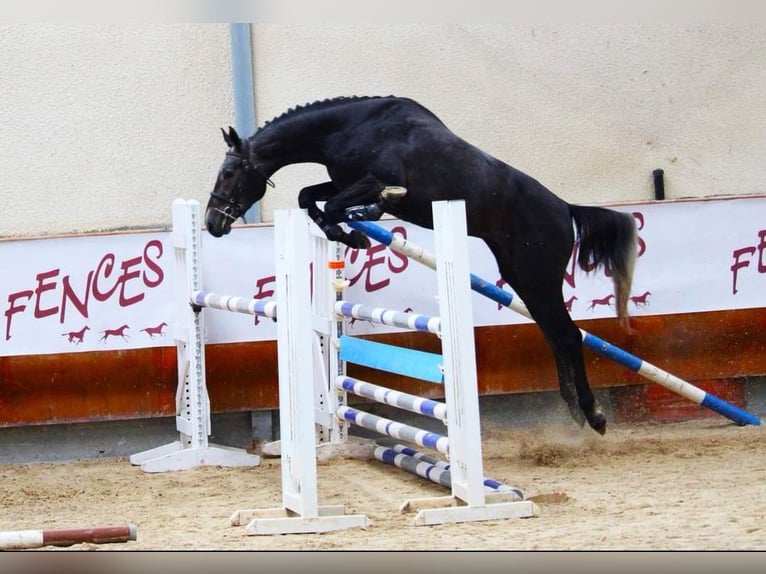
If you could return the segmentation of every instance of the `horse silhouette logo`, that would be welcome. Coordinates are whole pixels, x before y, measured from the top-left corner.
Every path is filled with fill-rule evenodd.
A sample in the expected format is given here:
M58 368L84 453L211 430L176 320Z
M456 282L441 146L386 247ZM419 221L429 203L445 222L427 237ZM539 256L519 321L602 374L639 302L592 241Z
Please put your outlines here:
M106 342L110 336L117 336L121 337L125 340L128 340L130 338L125 334L125 330L129 329L129 326L127 324L123 324L123 325L115 329L107 329L102 332L102 337L98 340Z
M592 299L589 306L588 305L588 310L593 310L597 306L603 306L612 307L611 300L615 298L614 294L610 294L607 296L602 298Z
M164 328L168 326L167 322L162 322L155 326L151 327L147 327L139 330L146 333L153 339L157 336L164 337L165 335Z
M62 333L62 336L68 337L68 342L78 345L84 341L85 331L90 330L89 326L86 325L78 331L71 331L66 333Z
M641 295L629 297L636 307L643 306L648 306L648 298L651 294L651 291L646 291Z

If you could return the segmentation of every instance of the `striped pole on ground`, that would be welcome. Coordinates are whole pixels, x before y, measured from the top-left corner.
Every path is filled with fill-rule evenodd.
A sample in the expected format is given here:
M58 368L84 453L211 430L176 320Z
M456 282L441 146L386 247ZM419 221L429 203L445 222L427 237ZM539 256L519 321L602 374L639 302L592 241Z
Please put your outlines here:
M740 425L760 425L761 421L759 417L742 409L675 376L662 369L627 352L580 328L584 345L596 352L611 359L645 378L666 388L695 403L710 409ZM415 260L432 269L436 267L435 257L422 248L374 223L362 221L347 222L349 226L388 246L392 249ZM529 312L521 299L471 273L471 289L531 319Z
M89 528L52 529L44 530L28 530L0 532L0 549L28 549L46 546L68 546L86 542L95 544L112 543L120 543L137 540L137 527L132 524L113 526L100 526Z
M447 470L451 467L447 461L436 458L401 444L396 444L391 447L395 452L405 454L424 461ZM487 487L497 491L504 491L508 490L516 492L520 497L524 497L521 490L504 484L489 478L484 477L484 485Z
M402 445L396 445L389 447L377 446L374 450L374 456L377 460L394 466L448 488L451 488L451 475L448 463L429 456ZM483 482L486 490L492 492L511 492L520 500L524 499L523 491L485 477Z

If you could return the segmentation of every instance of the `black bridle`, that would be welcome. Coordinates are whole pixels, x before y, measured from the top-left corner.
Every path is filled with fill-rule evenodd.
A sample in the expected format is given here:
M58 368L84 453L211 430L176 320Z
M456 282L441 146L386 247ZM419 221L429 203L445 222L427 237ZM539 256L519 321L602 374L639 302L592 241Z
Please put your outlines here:
M210 193L210 197L214 198L226 204L223 208L214 207L214 210L220 213L225 217L234 221L244 214L245 209L242 203L236 201L232 198L219 194L215 190ZM225 156L238 159L239 168L245 172L254 171L266 180L266 184L273 188L276 186L270 179L262 174L250 161L246 156L234 151L228 151ZM241 180L238 185L238 191L241 191ZM239 215L233 215L233 213L239 213ZM237 192L237 196L242 195Z

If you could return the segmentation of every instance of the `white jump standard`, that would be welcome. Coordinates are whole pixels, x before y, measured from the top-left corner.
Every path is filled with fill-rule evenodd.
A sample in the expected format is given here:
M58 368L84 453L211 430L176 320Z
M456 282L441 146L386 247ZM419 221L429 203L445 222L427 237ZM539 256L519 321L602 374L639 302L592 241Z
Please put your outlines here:
M203 465L210 465L230 467L250 467L259 465L261 458L242 449L211 444L208 439L211 432L209 396L205 382L204 317L199 311L204 302L192 301L192 295L201 291L201 224L199 214L199 203L177 199L173 203L173 230L171 235L175 256L175 334L178 362L178 381L176 397L176 427L179 433L179 440L135 454L130 457L131 464L138 465L146 472L162 472L188 469Z
M276 276L276 307L279 311L277 325L278 354L282 507L267 509L248 509L235 511L229 519L232 526L246 525L246 533L252 535L302 533L317 533L359 527L365 528L369 525L367 515L346 514L345 505L319 505L317 482L315 417L311 416L314 411L314 364L306 358L313 355L313 342L309 265L309 221L300 210L275 210Z
M420 525L535 516L539 510L532 501L524 500L522 491L484 478L480 421L464 202L446 202L433 203L439 317L392 311L338 300L332 307L339 317L358 319L435 334L441 339L442 351L439 355L362 340L343 334L336 334L329 347L338 349L339 362L344 372L335 378L334 388L446 422L446 436L377 416L346 405L337 406L336 418L370 430L440 452L448 456L449 468L412 455L414 451L389 453L384 449L376 449L379 460L399 467L451 488L451 495L405 501L401 508L417 511L414 523ZM354 363L444 385L444 403L396 391L345 376L346 363ZM487 483L497 487L487 489Z

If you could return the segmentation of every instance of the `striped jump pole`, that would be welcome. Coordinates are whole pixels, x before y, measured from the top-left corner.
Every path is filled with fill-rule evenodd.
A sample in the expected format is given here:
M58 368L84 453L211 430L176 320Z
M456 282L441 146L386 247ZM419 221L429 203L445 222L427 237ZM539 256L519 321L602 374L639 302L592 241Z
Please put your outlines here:
M401 444L397 444L390 447L394 452L406 455L428 463L448 471L451 465L447 461L441 460ZM515 493L523 499L523 492L519 489L485 477L484 482L485 487L497 491L511 491Z
M450 465L446 461L440 460L400 444L396 444L391 447L377 446L374 450L373 454L376 459L431 481L447 488L451 487ZM522 491L516 488L485 477L483 482L485 489L489 492L509 492L516 500L523 500L524 496Z
M414 443L424 447L433 449L444 454L449 454L449 444L448 437L429 431L401 423L347 406L339 406L337 413L338 417L363 428L401 440Z
M441 324L440 317L431 317L410 312L403 312L360 304L351 303L341 300L335 303L334 310L338 315L401 328L436 334L440 334Z
M391 389L343 375L336 377L335 385L338 389L391 406L432 417L442 421L447 421L447 411L446 404L437 401Z
M202 291L193 291L191 298L191 303L201 308L206 307L226 311L277 319L276 308L276 301L270 300L256 300L251 297L227 295L222 295L210 292Z
M121 525L99 526L87 528L68 528L62 529L28 530L0 532L0 550L27 549L38 548L46 546L69 546L81 543L103 544L108 543L123 543L137 540L137 527L133 524Z
M761 421L759 417L699 388L692 384L592 334L580 329L585 346L635 372L641 376L695 403L710 409L740 425L760 425ZM374 223L363 221L352 221L347 224L395 251L411 258L432 269L436 269L436 261L433 255L420 247ZM471 289L530 319L531 315L524 304L518 297L471 273Z

